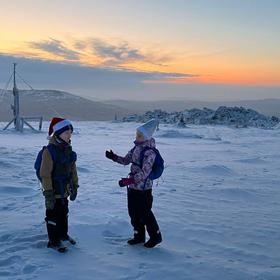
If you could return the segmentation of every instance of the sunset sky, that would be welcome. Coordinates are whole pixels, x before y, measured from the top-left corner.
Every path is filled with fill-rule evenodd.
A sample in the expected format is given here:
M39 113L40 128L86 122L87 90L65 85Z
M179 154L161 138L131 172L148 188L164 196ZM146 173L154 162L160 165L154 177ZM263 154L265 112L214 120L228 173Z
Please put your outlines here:
M160 0L79 0L14 0L1 2L0 33L0 87L3 88L10 74L12 61L19 62L18 71L37 88L56 88L100 99L170 99L174 98L209 99L235 99L280 97L280 37L279 33L280 23L280 1L266 0Z

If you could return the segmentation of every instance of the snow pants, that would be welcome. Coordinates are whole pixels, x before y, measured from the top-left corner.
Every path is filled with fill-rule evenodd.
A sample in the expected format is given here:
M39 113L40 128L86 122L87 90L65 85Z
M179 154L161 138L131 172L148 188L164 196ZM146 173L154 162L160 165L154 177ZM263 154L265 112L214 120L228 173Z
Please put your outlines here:
M54 207L54 209L49 210L48 208L46 211L46 218L45 218L47 229L49 241L54 244L57 244L61 239L65 239L67 237L68 233L68 211L69 213L68 204L68 199L64 197L63 201L62 199L56 199Z
M155 217L152 211L153 198L151 189L143 191L137 190L132 189L128 188L127 195L128 207L128 211L131 221L131 223L134 229L134 237L136 238L145 239L145 226L149 235L152 239L157 236L157 232L159 231L159 227Z

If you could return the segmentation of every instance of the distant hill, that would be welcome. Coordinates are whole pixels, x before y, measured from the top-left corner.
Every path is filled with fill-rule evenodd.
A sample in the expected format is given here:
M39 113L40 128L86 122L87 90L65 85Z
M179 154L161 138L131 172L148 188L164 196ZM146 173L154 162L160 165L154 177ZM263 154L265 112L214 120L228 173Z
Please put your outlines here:
M116 106L118 105L105 104L101 102L98 102L87 99L65 92L54 90L24 90L20 92L21 116L43 116L44 120L48 120L55 116L60 116L74 120L113 120L116 114L118 118L134 113L134 111ZM12 111L10 106L13 102L13 96L11 91L7 91L3 99L0 96L0 121L7 121L12 119Z
M159 101L133 101L123 100L101 101L95 101L65 92L56 90L20 90L21 115L26 116L43 116L44 120L48 120L55 116L60 116L68 118L72 120L113 120L117 114L118 119L134 114L142 114L150 110L160 109L168 112L179 111L195 108L202 108L206 107L215 110L221 106L226 106L230 107L237 106L241 106L253 109L265 115L280 117L280 99L274 99L254 100L230 102L212 102L163 100ZM12 91L8 91L3 98L0 95L0 121L9 121L12 117L12 111L10 106L13 101Z
M206 107L215 110L219 107L222 106L232 107L236 106L240 107L240 106L253 109L265 115L271 116L275 116L280 117L280 99L264 99L262 100L251 100L224 102L214 102L188 101L181 100L179 101L166 100L158 101L129 101L121 100L105 101L103 102L109 105L113 105L124 108L128 108L138 114L140 113L142 114L149 110L154 111L152 110L159 109L164 110L168 112L178 111L182 111L186 109L198 108L202 108Z

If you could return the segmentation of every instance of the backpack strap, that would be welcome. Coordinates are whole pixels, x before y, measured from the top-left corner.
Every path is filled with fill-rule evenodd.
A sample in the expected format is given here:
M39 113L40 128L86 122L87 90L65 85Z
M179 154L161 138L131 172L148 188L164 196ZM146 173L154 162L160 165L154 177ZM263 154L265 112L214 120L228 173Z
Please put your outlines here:
M157 154L157 150L154 148L150 147L146 147L141 151L140 156L140 162L139 164L135 162L131 162L136 165L140 168L142 169L143 165L143 161L145 156L145 153L149 150L155 151L153 152L156 154ZM147 181L149 179L149 175L145 180L144 184L142 188L142 190L145 190ZM136 146L131 150L133 152L135 150ZM134 175L132 174L130 173L130 175Z
M140 156L140 166L141 170L143 166L143 162L145 155L146 151L151 150L156 154L156 152L154 148L148 147L146 147L141 151ZM149 179L149 175L145 180L144 184L142 188L144 190L145 190L147 181Z
M141 151L140 156L140 167L142 170L143 162L145 155L146 151L151 150L155 152L156 153L154 148L148 147L146 147Z
M76 162L77 160L77 156L76 152L72 151L71 157L71 161Z
M48 148L47 149L50 154L54 164L55 162L56 164L57 158L54 144L49 144L44 148Z
M64 190L63 183L65 179L66 178L60 177L53 177L52 179L58 182L59 186L59 192L61 196L61 201L62 205L66 204L64 202L63 196L64 198ZM54 166L57 162L57 156L55 146L54 144L48 144L46 148L47 148L49 153L50 153Z
M140 156L140 163L135 162L131 162L136 165L142 169L143 163L143 162L145 155L146 151L151 150L155 152L156 154L156 150L154 148L148 147L146 147L141 151ZM134 151L136 147L134 147L131 151L133 152Z

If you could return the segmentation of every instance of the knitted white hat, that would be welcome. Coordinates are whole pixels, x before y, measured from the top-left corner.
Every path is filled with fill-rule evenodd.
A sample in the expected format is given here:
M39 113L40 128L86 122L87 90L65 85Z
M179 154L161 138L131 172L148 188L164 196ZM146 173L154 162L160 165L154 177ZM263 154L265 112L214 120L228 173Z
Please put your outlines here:
M152 136L159 124L159 121L155 119L152 119L143 125L137 128L137 131L141 132L146 140L148 140L152 138Z

